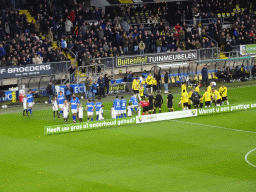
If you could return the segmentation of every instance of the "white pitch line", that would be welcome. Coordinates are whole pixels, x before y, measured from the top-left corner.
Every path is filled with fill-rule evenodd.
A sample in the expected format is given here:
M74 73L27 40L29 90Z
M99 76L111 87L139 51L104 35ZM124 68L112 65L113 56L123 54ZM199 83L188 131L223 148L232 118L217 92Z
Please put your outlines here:
M170 120L172 121L184 123L198 125L202 126L206 126L216 128L228 130L243 132L252 133L256 133L256 132L241 130L229 128L216 126L204 124L193 123L191 122L182 121L174 120ZM256 167L256 165L253 165L253 164L249 162L247 158L250 153L256 150L256 148L248 152L245 156L245 161L250 165L254 167Z
M254 167L256 167L256 165L253 165L253 164L249 162L247 158L250 153L256 150L256 148L248 152L245 156L245 161L250 165Z
M222 129L235 131L242 132L252 133L256 133L256 132L242 130L229 128L217 126L209 125L205 124L201 124L189 122L184 121L172 120L170 121L172 121L184 123L197 125L201 126L205 126L210 127Z

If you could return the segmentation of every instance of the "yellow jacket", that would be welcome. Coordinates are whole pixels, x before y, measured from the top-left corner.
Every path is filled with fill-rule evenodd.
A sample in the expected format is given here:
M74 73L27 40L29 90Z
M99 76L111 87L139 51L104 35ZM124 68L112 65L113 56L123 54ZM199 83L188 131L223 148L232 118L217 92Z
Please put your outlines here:
M223 97L227 97L227 87L220 87L219 90L220 95Z
M211 101L211 95L207 90L203 95L202 100L207 101L205 102L210 101Z
M138 80L134 79L132 85L132 89L135 90L139 90L140 86L140 80Z
M148 85L152 85L153 81L153 77L152 76L148 76L146 80L146 82Z
M214 93L214 99L217 100L222 99L220 95L219 91L215 90Z
M195 88L195 92L196 90L199 94L200 92L200 90L198 86Z
M193 92L191 90L188 94L188 104L191 105L192 103L191 99L190 99L192 95Z
M157 85L157 80L155 80L153 79L152 83L153 85Z
M186 85L184 84L182 84L181 89L181 93L183 93L183 90L186 90Z
M188 103L188 94L189 93L186 92L182 93L181 98L181 102L184 103Z
M140 96L144 96L144 87L140 87L139 92Z

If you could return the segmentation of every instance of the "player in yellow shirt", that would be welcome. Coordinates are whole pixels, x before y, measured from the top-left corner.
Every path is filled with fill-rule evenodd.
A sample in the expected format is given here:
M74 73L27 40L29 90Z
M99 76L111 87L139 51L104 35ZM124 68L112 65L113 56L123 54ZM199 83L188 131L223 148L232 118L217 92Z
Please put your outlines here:
M181 87L181 94L183 94L184 89L186 92L187 84L186 82L182 84ZM181 101L177 104L180 105L181 103L183 109L184 106L183 105L183 102Z
M202 101L205 101L205 108L210 107L211 107L211 99L212 101L211 96L210 94L207 90L206 88L204 95L203 93Z
M181 96L181 101L183 104L183 110L188 110L188 94L186 90L183 90L183 92Z
M132 84L132 88L134 92L134 95L136 95L140 101L139 89L140 87L140 81L138 77L138 76L135 77L137 78L133 80Z
M197 84L196 88L195 86L195 91L197 91L200 95L200 84Z
M225 100L226 102L226 104L229 105L229 103L227 97L227 86L226 88L224 84L223 83L219 90L219 92L222 98L222 103L223 105Z
M181 95L183 92L184 89L186 92L187 85L186 81L185 83L181 85Z
M153 81L152 85L153 83L153 92L157 92L157 81L155 77L154 76L152 83Z
M191 109L192 101L191 99L193 91L192 92L192 88L188 94L188 109Z
M140 96L141 100L144 100L145 99L144 92L144 86L141 84L139 91Z
M213 84L211 82L210 84L207 88L207 90L211 95L212 97L213 93L212 90Z
M147 89L148 87L150 89L150 93L154 92L153 91L153 85L152 87L153 82L153 78L151 73L150 73L147 78L146 81L147 85Z
M142 84L144 88L144 97L146 93L146 84L147 86L146 81L144 77L141 82L141 86Z
M220 106L222 101L222 97L220 95L219 91L218 91L214 89L212 89L213 93L213 97L215 101L215 106Z
M146 81L144 77L141 82L141 86L142 84L144 86L146 83Z

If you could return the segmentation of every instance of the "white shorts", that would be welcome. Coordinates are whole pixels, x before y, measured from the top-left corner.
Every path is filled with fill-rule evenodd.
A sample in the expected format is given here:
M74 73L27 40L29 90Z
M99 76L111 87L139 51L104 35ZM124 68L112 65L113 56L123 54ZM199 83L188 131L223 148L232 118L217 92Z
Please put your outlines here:
M60 110L61 108L63 111L64 104L60 104L58 105Z
M71 109L72 114L77 113L77 109Z
M102 111L96 111L96 115L100 115L100 112Z
M115 114L118 115L116 114L120 114L121 110L115 110Z
M28 105L28 109L29 108L33 107L33 102L26 104Z
M63 114L63 118L67 118L68 116L68 111L64 111Z
M58 111L58 107L53 106L52 109L54 111Z
M93 112L87 112L87 116L93 116Z
M78 113L78 117L79 119L83 119L83 113Z
M121 110L121 112L120 110L121 114L126 114L126 110Z

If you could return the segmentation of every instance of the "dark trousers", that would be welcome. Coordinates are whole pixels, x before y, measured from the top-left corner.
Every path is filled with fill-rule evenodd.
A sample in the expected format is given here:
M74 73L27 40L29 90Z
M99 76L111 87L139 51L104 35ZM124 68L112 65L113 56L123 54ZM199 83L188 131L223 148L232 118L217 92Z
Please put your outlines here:
M104 96L104 88L100 88L100 97L103 96Z
M66 95L66 100L70 102L71 98L71 95Z
M107 90L107 94L109 94L109 85L105 85L105 86Z
M53 95L48 95L49 100L49 104L51 104L52 96Z
M203 77L202 80L202 84L205 83L207 87L208 83L208 77Z

